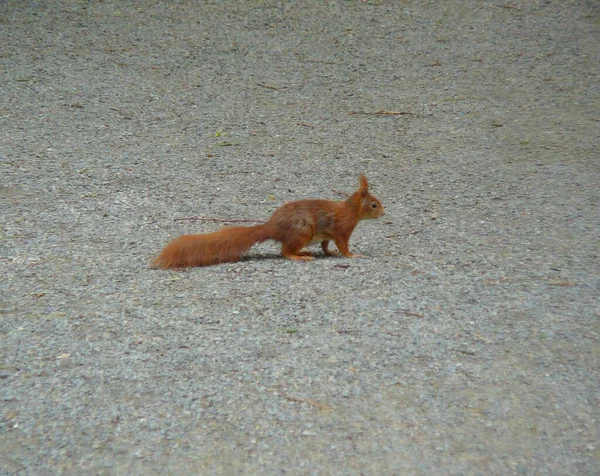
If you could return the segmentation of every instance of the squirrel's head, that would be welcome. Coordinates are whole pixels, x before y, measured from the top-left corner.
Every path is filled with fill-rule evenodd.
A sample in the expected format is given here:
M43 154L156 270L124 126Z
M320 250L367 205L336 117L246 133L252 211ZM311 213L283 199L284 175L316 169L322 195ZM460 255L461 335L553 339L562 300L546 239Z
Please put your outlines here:
M368 181L365 175L360 174L359 179L359 189L355 192L351 198L356 203L358 203L359 209L359 220L368 219L374 219L380 217L386 213L379 199L369 193L369 188Z

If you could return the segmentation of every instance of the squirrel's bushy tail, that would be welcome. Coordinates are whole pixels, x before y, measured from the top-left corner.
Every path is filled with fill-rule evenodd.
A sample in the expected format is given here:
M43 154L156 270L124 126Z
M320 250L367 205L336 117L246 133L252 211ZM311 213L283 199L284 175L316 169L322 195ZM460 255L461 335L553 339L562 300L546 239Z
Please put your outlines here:
M255 244L270 239L266 232L264 224L246 227L242 226L230 227L225 227L215 232L193 235L183 235L170 242L153 262L151 267L164 269L207 266L215 264L236 261Z

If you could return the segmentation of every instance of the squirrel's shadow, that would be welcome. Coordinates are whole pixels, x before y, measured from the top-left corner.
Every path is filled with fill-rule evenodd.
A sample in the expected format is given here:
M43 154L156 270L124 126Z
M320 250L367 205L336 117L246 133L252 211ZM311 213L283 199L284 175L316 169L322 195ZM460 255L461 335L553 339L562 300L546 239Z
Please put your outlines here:
M249 254L242 256L238 262L266 261L274 260L286 262L289 261L294 261L284 258L281 254L271 253L259 253L255 254ZM315 261L319 261L321 260L330 259L337 260L345 257L340 254L327 255L322 252L311 253ZM311 260L306 262L313 261Z
M225 262L207 266L208 268L219 265L219 264L224 265L236 263L246 263L268 261L273 261L284 262L293 261L283 257L281 254L271 253L259 253L255 254L248 254L243 256L238 260L234 262ZM333 254L327 255L321 252L317 252L312 254L315 260L303 261L309 263L314 261L331 260L335 261L346 260L348 259L340 254ZM173 268L174 271L190 271L199 267L185 267L183 268ZM149 267L152 269L159 269L157 268Z

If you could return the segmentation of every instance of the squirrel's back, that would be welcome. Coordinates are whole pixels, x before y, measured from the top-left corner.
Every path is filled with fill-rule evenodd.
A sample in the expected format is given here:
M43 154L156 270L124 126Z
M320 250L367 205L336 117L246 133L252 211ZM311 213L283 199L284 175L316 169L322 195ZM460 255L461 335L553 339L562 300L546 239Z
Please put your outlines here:
M265 225L270 231L274 239L282 242L289 239L291 235L297 232L304 234L308 228L315 234L327 233L334 234L336 224L340 221L347 212L343 206L343 202L338 202L323 200L301 200L285 204L276 210Z

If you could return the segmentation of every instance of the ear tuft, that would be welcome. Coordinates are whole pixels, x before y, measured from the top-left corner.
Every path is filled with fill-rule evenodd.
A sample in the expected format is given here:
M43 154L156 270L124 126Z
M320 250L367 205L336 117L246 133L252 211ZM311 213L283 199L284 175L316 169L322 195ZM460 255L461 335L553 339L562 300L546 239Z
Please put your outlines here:
M368 187L368 182L367 178L364 174L360 174L359 177L359 182L360 188L365 190L368 191L369 185Z

